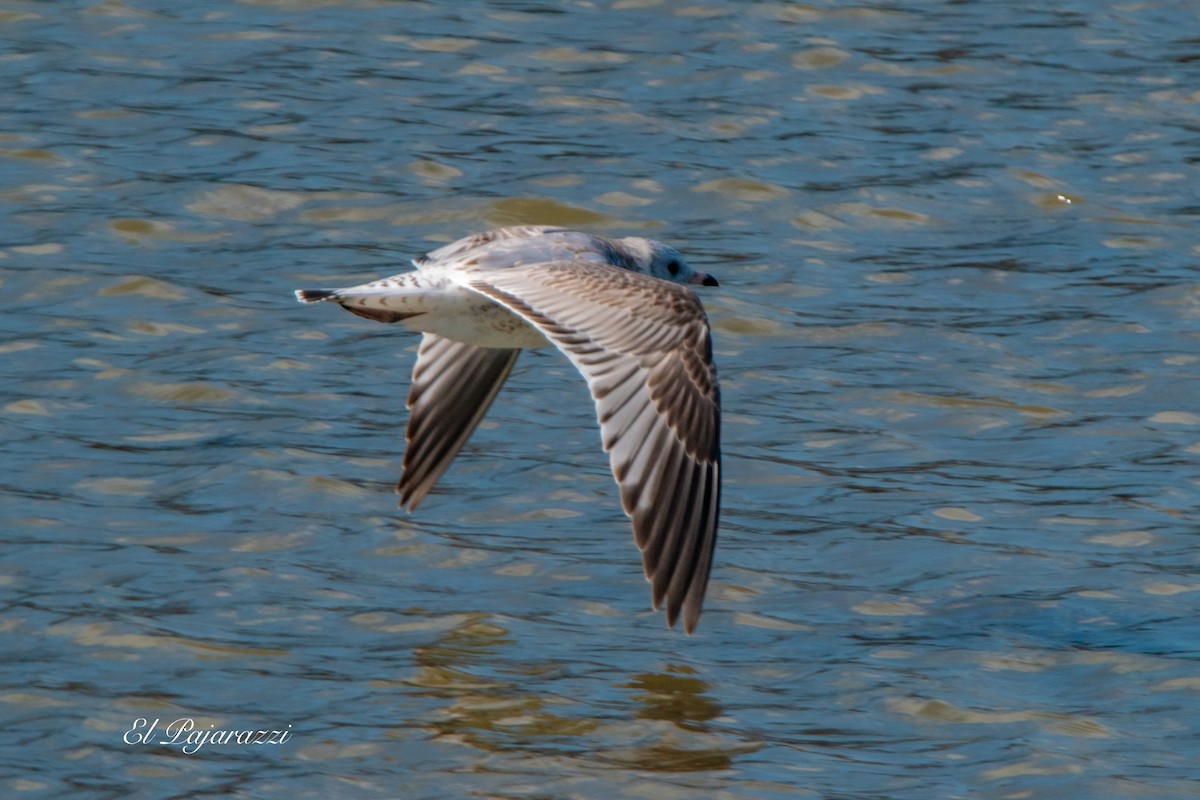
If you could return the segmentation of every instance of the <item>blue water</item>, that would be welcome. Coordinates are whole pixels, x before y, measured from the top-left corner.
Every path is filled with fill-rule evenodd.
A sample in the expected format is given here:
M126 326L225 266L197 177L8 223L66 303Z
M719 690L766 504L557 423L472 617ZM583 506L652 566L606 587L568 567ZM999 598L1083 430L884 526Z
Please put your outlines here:
M1193 798L1200 755L1200 405L1197 164L1200 160L1200 8L1189 2L942 3L418 2L338 0L0 2L0 456L0 636L0 795L17 798L679 798ZM697 635L669 632L654 612L581 379L556 352L527 353L472 442L415 515L395 509L414 337L331 309L298 306L292 288L349 284L399 271L410 257L469 232L522 222L664 239L722 282L705 293L724 393L724 507L713 581ZM160 744L183 719L200 731L281 731L283 743Z

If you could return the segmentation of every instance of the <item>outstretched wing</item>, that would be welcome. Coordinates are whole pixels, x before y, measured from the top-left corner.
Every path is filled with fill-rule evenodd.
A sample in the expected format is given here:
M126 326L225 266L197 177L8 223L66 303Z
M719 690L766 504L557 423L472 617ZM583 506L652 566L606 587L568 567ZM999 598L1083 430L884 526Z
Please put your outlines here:
M534 238L549 232L567 230L556 226L547 226L525 225L496 229L467 236L413 259L413 264L417 266L435 262L445 262L462 258L473 251L499 241Z
M421 502L461 449L490 406L517 359L520 349L481 348L425 332L418 354L407 403L410 414L406 432L407 446L404 457L402 475L396 487L401 506L411 511Z
M500 303L532 324L567 356L585 377L596 405L604 445L640 550L655 609L665 600L670 627L682 613L685 628L690 634L698 622L715 545L720 495L720 397L707 320L697 296L682 286L606 265L575 261L546 263L479 272L463 277L461 284Z

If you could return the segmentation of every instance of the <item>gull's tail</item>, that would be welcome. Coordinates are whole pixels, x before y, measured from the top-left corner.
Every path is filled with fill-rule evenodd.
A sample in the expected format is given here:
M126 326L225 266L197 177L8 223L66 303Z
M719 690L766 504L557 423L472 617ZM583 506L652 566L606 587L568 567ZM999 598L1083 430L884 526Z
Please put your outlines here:
M427 313L426 309L393 310L395 306L405 306L406 296L402 293L382 291L379 287L385 282L379 282L359 287L353 287L345 289L299 289L294 292L298 301L307 304L322 302L335 302L355 315L379 322L394 323Z
M297 299L300 303L311 303L329 300L337 302L337 291L326 289L299 289L294 291Z

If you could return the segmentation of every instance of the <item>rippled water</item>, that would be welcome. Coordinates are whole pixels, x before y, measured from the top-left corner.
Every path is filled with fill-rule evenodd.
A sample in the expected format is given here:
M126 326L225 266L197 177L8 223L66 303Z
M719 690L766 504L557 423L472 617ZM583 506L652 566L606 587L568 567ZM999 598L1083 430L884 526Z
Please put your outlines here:
M338 0L0 2L0 363L3 367L0 778L4 797L687 798L1192 798L1200 755L1197 505L1200 493L1198 213L1200 11L1191 0L1020 2L401 2ZM481 430L417 515L394 508L414 338L331 309L298 307L289 291L392 274L409 257L472 230L529 221L668 240L723 284L703 297L714 327L725 398L725 505L713 585L698 635L667 632L653 611L581 379L555 352L527 354ZM169 723L184 718L201 730L285 729L284 744L157 745ZM161 721L151 743L139 745L138 719Z

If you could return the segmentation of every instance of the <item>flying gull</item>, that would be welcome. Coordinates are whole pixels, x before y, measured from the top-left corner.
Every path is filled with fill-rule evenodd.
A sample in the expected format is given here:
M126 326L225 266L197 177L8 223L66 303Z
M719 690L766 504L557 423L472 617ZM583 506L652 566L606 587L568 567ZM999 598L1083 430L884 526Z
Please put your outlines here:
M396 488L401 506L412 512L429 492L486 413L522 349L556 346L585 377L594 400L603 443L640 551L655 610L665 601L668 627L682 615L685 630L691 634L699 619L715 546L720 496L720 397L708 322L698 297L682 284L719 285L712 276L693 270L675 249L656 241L635 237L612 239L550 226L519 226L471 235L414 259L415 270L350 288L295 291L301 303L332 302L359 316L423 333L407 402L410 413L402 475Z

